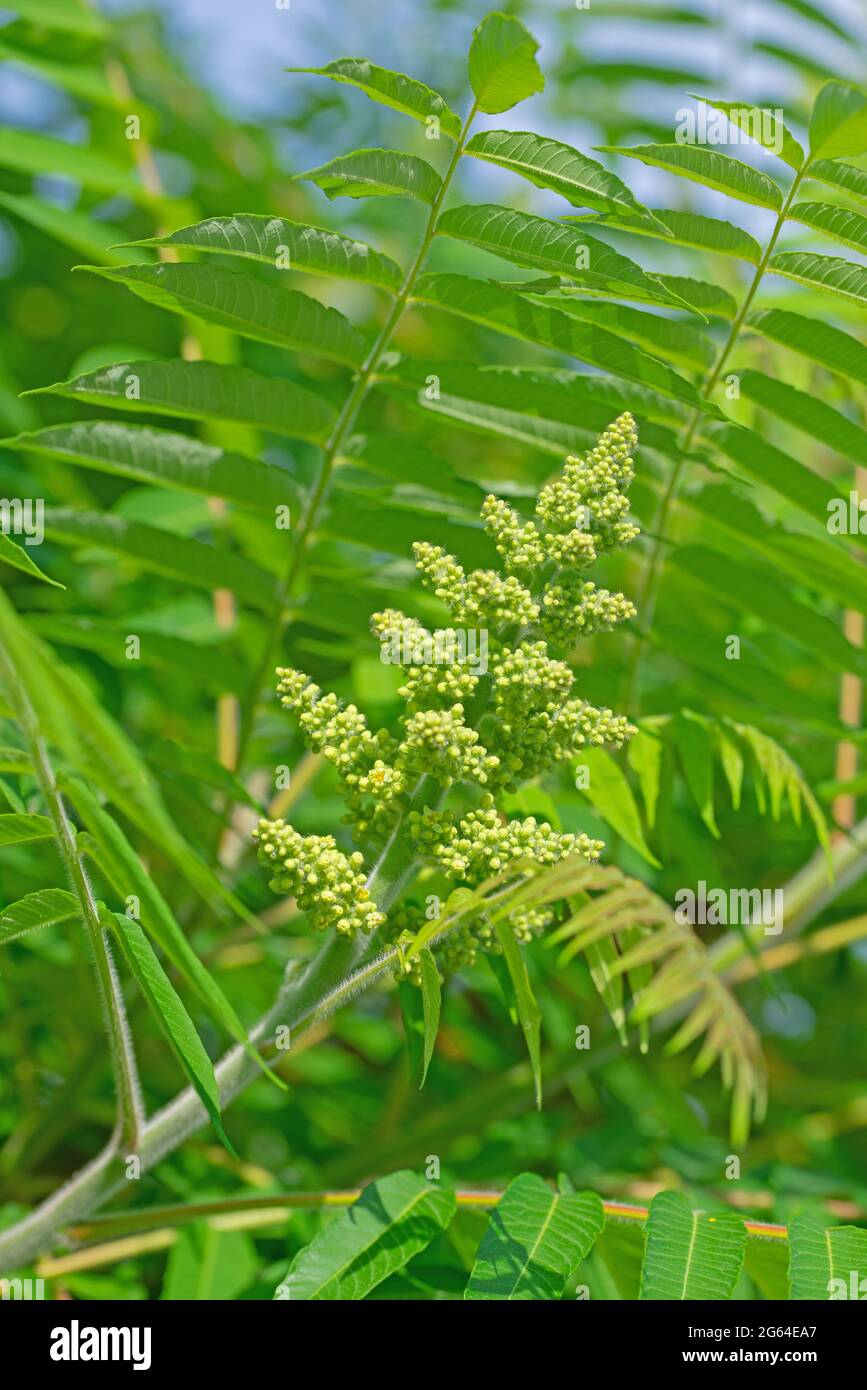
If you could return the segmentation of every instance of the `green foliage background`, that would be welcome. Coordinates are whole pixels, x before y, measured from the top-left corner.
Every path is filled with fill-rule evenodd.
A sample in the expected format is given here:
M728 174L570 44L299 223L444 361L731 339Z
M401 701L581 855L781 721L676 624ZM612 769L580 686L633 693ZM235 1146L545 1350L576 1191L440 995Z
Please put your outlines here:
M660 508L690 413L679 401L634 391L610 374L595 396L587 362L421 304L409 307L303 550L283 620L273 600L292 543L251 490L216 510L204 496L13 449L0 450L0 495L46 498L48 538L31 556L55 587L3 563L1 604L24 620L3 619L0 637L46 693L60 671L67 702L48 738L62 772L109 796L112 816L246 1028L269 1007L289 958L306 959L315 946L292 905L275 903L249 849L248 824L273 801L275 769L292 768L291 819L304 833L333 833L344 810L329 767L306 758L295 728L270 697L270 664L297 665L386 724L397 716L397 676L379 662L367 615L390 605L428 618L410 560L412 540L442 541L472 565L490 563L476 511L488 489L525 506L565 452L582 450L621 408L634 407L642 437L632 507L644 539L593 572L598 581L650 599L632 626L588 641L574 654L583 697L625 712L665 747L655 816L634 760L618 755L614 786L601 800L575 788L573 769L516 793L507 809L606 840L605 857L670 901L681 886L787 887L787 932L758 942L768 965L764 980L737 938L699 930L761 1038L769 1073L769 1113L739 1152L741 1180L726 1180L729 1102L715 1071L693 1076L689 1051L667 1056L657 1032L644 1054L636 1027L622 1046L582 956L564 962L542 939L524 953L542 1016L544 1107L537 1112L525 1046L491 970L476 966L445 990L439 1036L423 1091L413 1085L396 990L373 990L308 1033L279 1063L287 1092L259 1080L223 1115L235 1157L204 1130L141 1179L123 1211L350 1188L438 1156L444 1182L460 1191L503 1188L525 1171L610 1201L645 1202L660 1188L682 1188L693 1207L786 1224L804 1207L820 1220L863 1221L867 1207L863 1050L867 919L861 828L836 838L833 882L816 847L823 814L791 814L812 793L828 818L835 794L861 795L862 780L836 783L840 742L863 738L840 723L841 677L865 675L865 657L843 636L843 613L864 613L863 538L827 535L824 499L847 495L864 460L864 269L848 298L780 277L766 279L730 362L742 394L713 396L747 436L710 430L693 441L660 536ZM403 149L444 169L448 143L348 87L281 71L296 61L291 40L260 79L287 112L254 124L231 118L186 70L153 11L102 22L91 8L53 0L1 30L0 57L48 83L38 135L3 130L0 158L4 314L0 331L0 415L5 436L109 413L38 389L114 363L197 355L303 385L339 410L350 379L345 365L188 322L75 265L152 264L154 251L111 248L232 212L287 217L359 236L405 268L422 238L427 208L407 198L326 201L315 185L292 177L359 146ZM587 12L540 6L546 87L507 121L569 142L618 173L646 206L727 219L766 244L770 212L598 148L672 141L672 113L697 92L778 107L802 144L822 82L858 77L864 23L802 3L762 0L762 39L723 32L710 4L681 9L598 2ZM96 1154L114 1121L114 1091L84 937L67 921L5 946L0 981L0 1167L5 1225L23 1215ZM56 1275L75 1297L271 1297L288 1264L333 1214L294 1207L242 1231L184 1224L174 1245ZM708 315L615 306L617 295L575 301L576 322L602 321L699 387L750 283L750 262L595 224L589 231L667 280ZM221 402L206 423L143 417L280 468L295 521L317 483L318 447L230 420ZM463 115L469 102L464 60L482 5L417 5L413 72ZM447 1230L378 1296L460 1297L488 1218L465 1202ZM556 219L579 209L475 158L462 161L448 205L489 202ZM637 1297L643 1226L631 1220L610 1227L579 1275L595 1298ZM862 201L813 182L802 200L852 209L844 245L808 218L787 224L776 251L843 256L860 266L867 243ZM181 1076L143 997L129 986L129 1011L149 1111L175 1095ZM6 848L0 858L0 902L68 884L53 848L42 841ZM384 300L370 284L292 274L291 285L336 305L369 341L384 319ZM499 282L542 274L445 235L435 240L427 268ZM0 810L42 813L38 790L9 751L21 748L12 701L0 709ZM777 1250L749 1257L734 1297L772 1297L786 1287ZM231 1039L163 958L212 1059ZM192 543L213 547L214 574L242 593L231 628L219 626L203 555ZM856 339L847 371L832 370L836 345L770 312L804 315ZM749 48L758 76L747 93L707 58ZM230 698L240 701L244 758L237 775L222 766ZM779 747L804 774L800 799L779 796ZM428 410L416 389L439 374L449 411ZM744 145L731 152L767 175L786 169ZM745 757L743 797L726 753L725 729ZM626 60L645 31L666 60ZM96 873L98 895L122 911L116 884ZM239 264L264 285L280 278L269 266ZM575 1050L576 1025L590 1025L590 1052ZM728 635L741 636L740 661L724 659ZM142 141L125 138L128 115L140 117ZM128 634L141 636L141 660L127 660ZM319 64L341 55L324 33ZM508 6L534 29L534 5ZM120 749L97 710L125 733ZM152 147L160 185L147 190ZM168 814L156 825L152 790Z

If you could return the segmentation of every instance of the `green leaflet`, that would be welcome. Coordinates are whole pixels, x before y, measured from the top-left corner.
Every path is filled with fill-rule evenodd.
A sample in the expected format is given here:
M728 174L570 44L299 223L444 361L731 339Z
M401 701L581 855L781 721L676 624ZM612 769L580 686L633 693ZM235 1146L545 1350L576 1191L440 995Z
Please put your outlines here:
M560 1300L569 1276L591 1250L604 1225L603 1205L594 1192L556 1193L534 1173L523 1173L512 1181L489 1218L463 1298L470 1300Z
M589 778L588 786L582 789L583 793L611 828L619 835L649 863L655 867L660 867L659 862L646 843L638 808L626 777L614 757L604 748L584 747L579 754L581 764L588 768Z
M744 1260L746 1235L742 1218L728 1213L712 1216L691 1210L686 1198L679 1192L662 1192L652 1199L646 1230L646 1242L641 1274L640 1300L715 1300L731 1298Z
M826 1229L820 1219L810 1212L800 1212L794 1216L789 1227L789 1299L794 1300L810 1300L825 1301L863 1297L859 1282L867 1277L867 1231L851 1226Z
M97 701L88 685L25 627L0 590L0 636L13 656L16 670L30 697L45 737L58 746L70 763L103 791L116 807L135 819L149 839L161 847L188 882L208 903L226 903L245 920L253 920L241 902L187 844L169 817L156 784L130 739Z
M535 58L539 45L533 36L517 18L496 12L488 15L474 30L469 56L469 77L479 111L490 114L496 114L512 108L516 104L544 88L545 80Z
M103 71L99 67L77 63L56 62L40 53L0 40L0 61L33 73L44 81L88 102L112 109L117 109L118 101Z
M664 742L653 732L652 727L639 726L638 731L627 743L627 759L631 768L637 774L644 802L647 824L652 830L656 817L656 811L660 790L664 753Z
M76 779L69 779L70 795L97 847L96 861L120 897L126 900L131 894L139 899L142 924L211 1013L237 1042L247 1045L247 1034L234 1009L192 948L159 889L152 875L146 872L137 854L116 822L106 813L86 786ZM258 1054L250 1047L250 1054L258 1058Z
M746 164L707 146L673 143L669 144L650 144L631 147L611 146L597 146L600 151L636 159L716 190L742 201L778 211L782 205L782 190L772 179Z
M413 296L416 301L444 309L509 335L541 344L691 405L706 408L714 414L717 408L703 403L694 387L666 366L605 329L576 321L561 311L488 283L465 276L445 273L428 273L419 279Z
M600 301L561 297L551 301L563 312L587 322L595 323L637 345L647 352L690 372L711 366L715 357L714 345L711 340L690 324L633 308L629 305L615 304Z
M811 160L857 156L867 150L867 93L849 84L833 81L823 86L816 99L811 116L809 131Z
M360 365L365 351L363 340L344 315L295 290L286 290L214 264L163 263L152 266L129 266L117 268L78 267L125 286L140 297L174 313L199 318L249 338L276 346L296 349L332 359L349 366Z
M314 274L363 281L391 290L398 289L403 273L394 261L362 242L333 231L279 217L250 214L237 214L229 217L213 217L163 236L149 238L130 244L137 247L166 247L234 256L290 270L304 270Z
M675 737L686 784L704 822L711 834L718 840L721 836L714 817L713 794L713 762L711 738L707 722L690 711L684 710L674 720Z
M705 586L709 594L719 594L720 565L724 563L726 568L726 599L751 612L806 649L819 662L841 673L852 671L867 680L867 655L850 643L833 620L793 595L790 588L780 585L772 569L752 561L736 560L706 546L688 546L675 549L668 561L682 576Z
M53 587L64 589L65 586L44 573L31 557L29 548L25 545L19 545L9 539L5 532L0 531L0 564L5 564Z
M867 199L867 171L844 162L829 160L816 160L809 165L808 177L832 187L838 188L859 198Z
M724 113L734 126L748 134L756 143L773 152L792 169L799 170L804 162L804 151L784 124L778 120L771 109L740 102L718 100L689 93L693 98Z
M856 338L827 322L786 310L776 309L766 309L753 312L747 320L748 326L764 336L779 342L831 370L845 375L862 384L867 384L867 348Z
M276 508L294 506L298 495L297 482L288 470L216 446L193 437L164 430L105 420L96 420L53 426L0 441L0 446L156 485L206 496L219 496L243 507L275 515Z
M655 392L610 377L507 367L479 368L456 363L433 364L440 386L434 398L425 389L426 366L423 373L408 361L391 373L383 385L402 394L412 392L410 398L417 407L455 425L480 432L498 434L560 457L592 445L598 432L609 423L613 413L632 409L640 419L644 447L657 447L667 454L677 453L677 439L670 429L646 423L647 418L679 422L681 408Z
M44 926L52 925L80 916L80 907L77 899L71 892L59 889L45 889L35 891L0 911L0 945L5 944L29 932Z
M448 1225L456 1206L454 1195L407 1170L395 1173L367 1186L356 1203L327 1226L313 1241L298 1252L275 1295L275 1300L361 1300L422 1250Z
M222 587L229 587L240 599L265 612L274 611L275 582L273 576L245 558L226 549L188 537L181 539L172 532L125 519L119 515L68 508L48 508L45 512L46 533L49 537L74 546L94 546L118 553L137 565L209 592Z
M867 304L867 268L842 258L822 255L810 252L784 252L772 256L768 265L768 272L791 279L815 289L823 290L862 305Z
M357 87L373 100L424 123L432 117L437 119L442 130L453 138L458 138L461 128L461 120L448 106L444 99L425 84L398 72L380 67L366 59L354 58L341 58L319 68L291 67L285 70L292 73L303 73L327 77L334 81Z
M179 1064L201 1100L218 1136L230 1153L235 1154L222 1126L219 1092L212 1065L193 1024L185 1008L138 923L122 914L110 913L104 909L102 916L103 925L110 930Z
M761 247L749 233L729 222L692 212L653 208L644 213L630 213L621 211L603 214L590 213L564 219L579 226L584 222L653 238L696 249L734 257L757 265L761 255Z
M605 243L571 226L494 205L470 205L447 210L437 221L437 233L464 241L523 266L548 271L605 293L646 302L684 307L683 302L668 292L655 277Z
M259 1258L252 1237L244 1232L219 1229L211 1222L198 1222L181 1230L169 1253L160 1299L170 1301L235 1301L254 1280L259 1267Z
M98 13L75 0L10 0L4 7L18 17L45 28L94 39L103 38L108 33L105 19Z
M859 252L867 251L867 217L841 206L822 202L796 202L789 213L791 219L802 223Z
M326 435L334 419L333 407L312 392L288 380L266 377L242 367L207 362L178 360L119 363L27 394L55 394L90 403L133 411L144 411L188 418L238 422L293 437L319 441Z
M0 846L4 846L53 838L53 827L51 821L43 815L19 813L0 815Z
M859 462L867 461L867 432L815 395L810 395L764 373L750 370L739 373L741 393L794 428L802 431L845 456Z
M152 666L168 672L183 673L214 694L241 693L247 686L246 672L228 643L196 643L181 637L171 637L159 632L147 631L140 646L138 659L143 667ZM79 617L48 614L30 618L31 630L49 642L97 653L112 665L122 670L128 670L127 641L129 625L120 621L108 622Z
M797 460L779 450L753 431L734 425L715 427L712 436L716 447L749 475L788 500L814 521L827 522L830 501L839 495L839 490ZM854 544L867 545L867 539L858 535L851 538ZM821 333L816 333L817 341L821 341Z
M541 1053L541 1013L533 992L523 953L508 922L496 921L495 928L514 989L518 1019L527 1046L533 1077L536 1106L541 1110L542 1100Z
M465 153L518 174L538 187L558 193L575 206L595 208L603 212L623 212L649 215L624 183L601 164L562 142L533 133L502 130L484 132L472 137L465 148Z
M65 245L95 261L106 264L120 264L125 261L146 259L144 252L134 251L130 254L114 249L121 232L101 221L97 221L74 209L62 208L27 195L17 195L0 190L0 207Z
M145 190L134 172L86 146L72 143L30 131L7 128L0 130L0 166L30 175L49 175L61 173L76 180L98 192L128 197L134 201L146 204L153 202L153 198Z
M332 200L340 196L359 198L375 196L409 196L432 206L440 187L440 178L428 163L419 157L395 151L376 149L361 149L295 176L313 182Z

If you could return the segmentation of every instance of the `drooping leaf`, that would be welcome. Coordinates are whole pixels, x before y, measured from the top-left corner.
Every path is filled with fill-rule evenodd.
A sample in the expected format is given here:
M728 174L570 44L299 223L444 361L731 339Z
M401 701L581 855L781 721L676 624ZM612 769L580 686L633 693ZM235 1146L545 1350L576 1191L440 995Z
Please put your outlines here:
M403 273L394 261L362 242L333 231L279 217L251 214L237 214L229 217L213 217L163 236L148 238L131 244L137 247L169 247L234 256L289 270L303 270L314 274L363 281L387 289L398 289Z
M440 977L433 955L429 949L423 947L418 953L420 983L401 982L398 987L409 1053L413 1081L420 1089L424 1086L429 1065L433 1055L439 1026L441 1002Z
M318 441L325 437L336 415L330 404L308 390L282 378L268 378L246 368L201 361L176 361L123 362L32 392L59 395L93 404L195 419L231 420L293 437Z
M769 177L746 164L707 146L671 143L641 145L632 147L598 146L601 151L639 160L648 165L660 168L726 194L742 201L777 211L781 208L783 196L779 185Z
M99 867L122 899L134 896L139 900L140 922L213 1015L236 1041L246 1043L247 1035L234 1009L193 949L151 874L147 872L118 824L100 805L89 789L77 779L70 779L69 789L72 800L96 844Z
M141 298L177 314L197 318L261 342L323 356L354 367L364 358L364 341L343 314L298 291L284 289L214 264L163 263L151 266L131 266L111 268L80 267L111 281L124 285Z
M488 15L474 30L469 56L469 77L478 110L488 114L504 112L545 87L544 76L535 58L539 44L518 18L495 12Z
M638 731L627 743L627 758L630 766L637 773L644 803L647 822L651 829L655 822L657 805L659 797L663 764L664 748L663 741L649 728L639 727Z
M591 1250L604 1225L603 1205L595 1192L555 1192L535 1173L524 1173L512 1180L490 1217L463 1297L468 1300L556 1300L562 1297L567 1279Z
M373 100L424 123L432 117L438 118L441 130L453 138L458 138L461 128L461 120L448 106L442 97L425 84L401 73L380 67L366 59L354 58L341 58L321 67L290 67L285 71L323 76L337 82L357 87Z
M658 1193L651 1202L646 1229L646 1244L641 1273L640 1300L725 1300L731 1298L744 1260L746 1241L745 1227L740 1217L728 1213L712 1216L692 1210L683 1194L671 1191Z
M379 149L360 149L347 155L338 157L321 166L296 175L297 179L306 179L316 184L330 200L343 196L358 198L376 196L408 196L432 205L440 188L440 179L432 167L420 157L395 151Z
M721 836L715 820L713 801L713 761L710 731L705 720L692 712L684 710L677 715L674 722L675 736L686 784L704 822L711 834L717 839Z
M366 1187L357 1202L339 1216L297 1254L274 1297L279 1301L312 1300L356 1301L364 1298L388 1277L398 1271L446 1228L456 1208L455 1195L408 1170L391 1174Z
M274 515L277 507L294 507L298 494L297 481L288 470L206 443L194 437L144 426L131 426L116 421L98 420L53 426L0 441L2 447L132 479L139 482L209 496L222 497L238 505Z
M200 1099L218 1136L229 1151L234 1151L224 1131L220 1114L220 1096L212 1065L193 1024L185 1008L138 923L123 914L111 913L104 910L101 917L104 927L111 932L178 1062Z
M580 763L588 768L588 786L582 792L611 828L618 834L650 864L659 867L659 862L646 843L637 804L625 775L614 757L605 748L585 747L580 750Z
M80 916L79 902L72 893L62 889L49 888L35 891L0 911L0 944L5 944L29 932L44 926L52 925Z
M541 1057L541 1027L542 1015L533 992L522 951L508 922L496 921L495 928L514 989L519 1022L527 1047L533 1075L535 1100L537 1108L541 1108L542 1098Z
M789 1299L799 1301L807 1300L826 1301L862 1297L860 1283L867 1275L867 1230L852 1226L826 1228L816 1215L807 1210L795 1214L788 1227L789 1261Z
M501 130L483 132L473 137L464 148L466 154L518 174L538 187L558 193L575 206L595 208L604 212L646 213L622 180L594 160L562 142L533 133Z

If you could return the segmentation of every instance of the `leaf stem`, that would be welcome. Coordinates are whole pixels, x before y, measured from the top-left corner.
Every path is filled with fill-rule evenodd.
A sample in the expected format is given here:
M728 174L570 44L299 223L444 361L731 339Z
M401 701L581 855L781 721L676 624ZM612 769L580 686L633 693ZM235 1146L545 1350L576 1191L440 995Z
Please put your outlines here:
M686 424L679 446L679 454L673 465L653 522L653 540L649 560L636 602L643 630L635 634L625 677L621 707L633 717L638 716L640 699L639 673L643 641L642 633L648 630L653 620L661 575L663 551L668 539L667 532L672 507L689 461L688 454L703 416L701 407L696 406ZM700 389L700 396L709 399L739 338L748 313L757 293L794 199L809 166L806 162L796 173L784 201L744 299L715 361Z
M136 1153L144 1119L136 1062L122 995L109 944L99 918L99 909L76 842L75 831L68 817L32 703L6 651L0 646L0 671L24 738L53 828L59 853L76 896L96 969L98 990L112 1060L118 1108L117 1121L111 1148Z
M286 619L282 611L292 593L300 571L306 549L328 491L333 471L341 449L374 382L376 372L401 320L432 243L441 206L448 192L478 108L474 102L463 125L434 200L419 249L394 299L389 312L356 377L323 447L323 453L314 487L304 512L287 569L278 587L275 604L282 612L277 624L269 629L244 706L238 742L236 767L241 769L253 730L258 700L279 645Z

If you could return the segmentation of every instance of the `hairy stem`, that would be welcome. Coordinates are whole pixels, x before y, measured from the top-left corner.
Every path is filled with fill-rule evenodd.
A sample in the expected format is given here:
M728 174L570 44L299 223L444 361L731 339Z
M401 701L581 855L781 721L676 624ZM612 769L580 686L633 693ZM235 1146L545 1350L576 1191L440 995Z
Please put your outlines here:
M284 609L297 581L306 549L328 491L333 471L343 445L374 382L377 369L390 345L427 257L433 239L440 210L448 192L477 110L474 103L465 121L432 206L421 244L385 319L354 381L325 444L314 487L304 512L286 572L278 588L276 599L278 608ZM242 766L253 729L258 699L278 650L285 618L269 630L244 706L238 743L237 768Z
M6 652L0 646L0 671L30 756L53 829L58 850L76 897L96 969L98 991L112 1060L118 1108L117 1121L111 1147L114 1152L122 1147L128 1152L136 1152L143 1121L141 1097L134 1051L125 1013L123 998L107 938L100 921L98 906L76 842L75 832L66 810L32 704Z
M653 539L648 563L636 602L643 630L647 631L653 619L661 575L662 559L672 507L687 469L688 455L703 416L702 408L696 406L685 426L679 446L679 454L673 465L653 522ZM739 338L748 313L757 293L792 204L808 168L806 163L795 175L784 201L744 299L715 361L700 389L701 396L708 400L715 387ZM640 691L639 676L643 640L640 632L635 635L624 681L624 694L619 705L634 718L639 714Z

